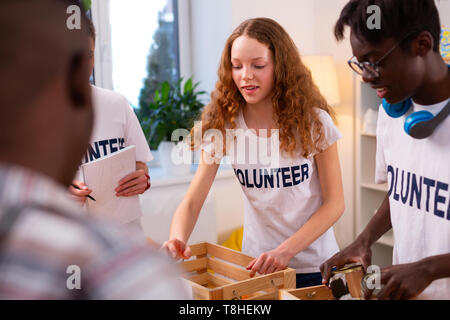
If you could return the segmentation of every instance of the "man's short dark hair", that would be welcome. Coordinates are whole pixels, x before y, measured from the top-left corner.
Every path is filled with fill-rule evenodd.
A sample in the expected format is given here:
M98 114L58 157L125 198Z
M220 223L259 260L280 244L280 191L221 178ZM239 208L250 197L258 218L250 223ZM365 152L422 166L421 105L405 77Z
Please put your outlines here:
M350 0L343 9L337 22L334 31L336 39L340 41L344 38L345 27L349 26L356 37L368 41L369 43L378 44L388 38L393 38L399 42L408 36L408 40L412 40L424 31L429 31L434 40L434 45L433 50L439 53L440 34L441 30L439 16L434 0ZM380 7L381 25L379 29L370 29L367 25L368 19L374 14L373 12L367 13L367 8L372 5ZM403 41L400 46L404 49L408 47L410 41Z

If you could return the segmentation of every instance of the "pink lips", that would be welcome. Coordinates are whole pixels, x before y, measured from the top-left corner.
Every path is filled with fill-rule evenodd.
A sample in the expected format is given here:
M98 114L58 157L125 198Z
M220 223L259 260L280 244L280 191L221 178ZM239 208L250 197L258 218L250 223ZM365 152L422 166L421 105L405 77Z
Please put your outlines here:
M387 95L388 91L386 87L382 87L384 88L378 88L376 92L377 92L377 96L381 99L385 98Z
M245 86L241 88L248 94L251 94L255 92L259 87L257 86Z

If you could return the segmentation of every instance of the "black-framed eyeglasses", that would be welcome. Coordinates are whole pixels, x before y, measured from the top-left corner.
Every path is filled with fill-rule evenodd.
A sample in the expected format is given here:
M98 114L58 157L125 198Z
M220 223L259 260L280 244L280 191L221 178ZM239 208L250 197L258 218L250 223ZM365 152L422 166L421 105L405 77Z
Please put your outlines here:
M353 57L348 60L348 63L351 69L357 74L362 76L365 70L371 74L375 78L379 77L379 64L393 52L400 44L402 42L406 39L411 35L412 35L412 31L411 33L409 33L401 40L389 50L379 59L375 62L374 63L366 61L360 62L357 60L355 56L351 56Z

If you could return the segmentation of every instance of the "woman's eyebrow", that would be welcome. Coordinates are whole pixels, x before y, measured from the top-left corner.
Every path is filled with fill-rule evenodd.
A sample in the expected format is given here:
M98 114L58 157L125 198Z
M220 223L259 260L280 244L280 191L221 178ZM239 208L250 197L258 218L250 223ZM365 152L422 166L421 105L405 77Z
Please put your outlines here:
M265 58L263 57L258 57L250 59L253 61L258 60L265 60ZM240 59L238 58L231 58L231 61L240 61Z

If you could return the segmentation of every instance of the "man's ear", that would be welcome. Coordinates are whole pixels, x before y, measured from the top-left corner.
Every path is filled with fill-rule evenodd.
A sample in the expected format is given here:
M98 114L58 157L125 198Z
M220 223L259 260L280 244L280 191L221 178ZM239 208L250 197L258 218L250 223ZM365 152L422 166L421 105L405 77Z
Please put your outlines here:
M78 53L73 55L69 62L68 87L69 92L69 96L74 106L79 107L90 105L91 99L91 92L89 82L89 60L87 54Z
M430 32L426 31L422 31L411 43L411 47L412 53L416 56L425 56L428 52L433 50L434 46L434 41L433 37Z

